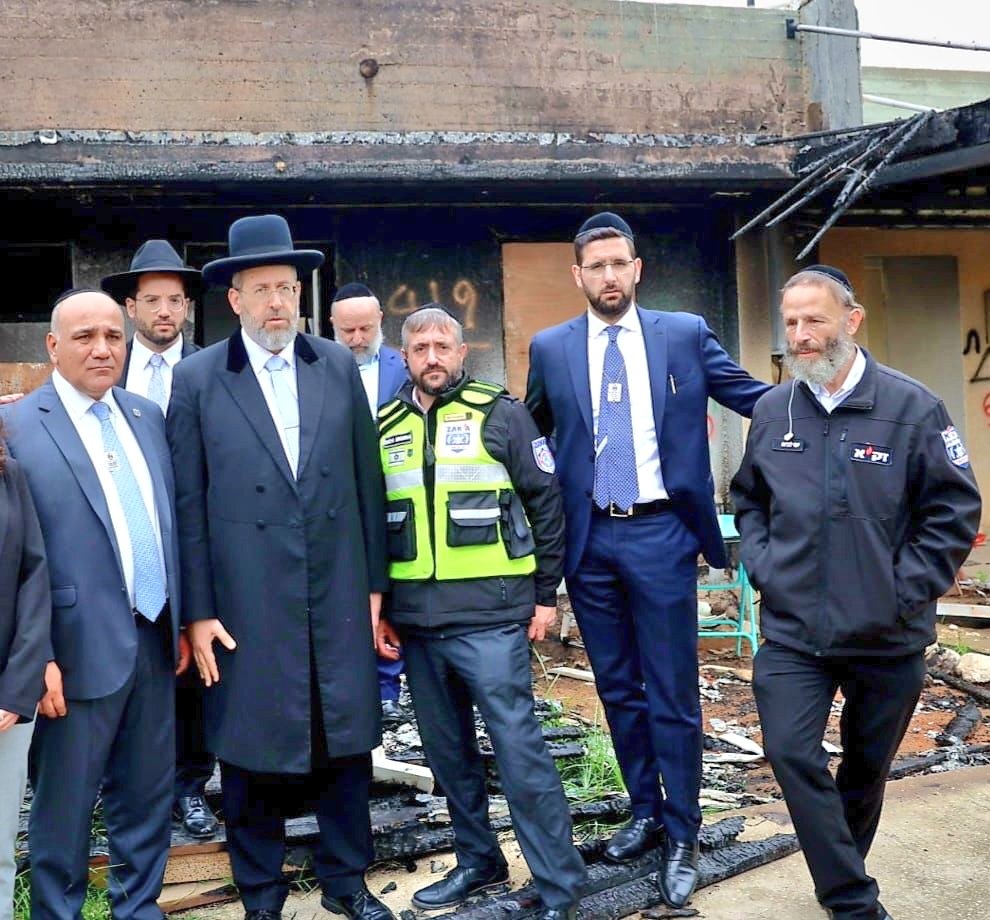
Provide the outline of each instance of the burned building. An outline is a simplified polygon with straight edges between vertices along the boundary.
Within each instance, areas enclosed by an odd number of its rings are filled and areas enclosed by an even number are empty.
[[[0,6],[4,98],[0,105],[0,175],[5,217],[0,234],[0,262],[9,287],[0,310],[0,360],[6,389],[31,381],[25,365],[44,361],[43,332],[53,294],[124,268],[136,245],[150,237],[169,238],[191,264],[201,265],[224,250],[226,228],[237,216],[275,211],[287,216],[298,244],[325,251],[328,262],[306,285],[304,308],[311,331],[325,334],[332,291],[345,281],[362,280],[378,293],[386,313],[386,337],[394,341],[404,315],[425,300],[441,300],[460,315],[467,331],[473,372],[506,382],[518,394],[523,388],[531,333],[585,308],[569,274],[573,231],[593,210],[616,208],[633,224],[646,268],[639,295],[644,306],[702,313],[730,352],[762,377],[772,370],[766,354],[767,302],[756,325],[741,336],[739,302],[757,303],[781,270],[765,240],[728,241],[755,199],[775,195],[793,182],[793,148],[756,141],[860,123],[857,43],[835,44],[813,35],[787,36],[786,18],[854,26],[853,0],[809,0],[799,11],[670,5],[645,2],[481,0],[362,3],[240,0],[123,0],[110,5],[98,0],[22,0]],[[741,448],[741,427],[714,405],[710,421],[717,480],[722,491]],[[194,339],[203,345],[228,335],[235,325],[222,292],[210,292],[194,309]]]

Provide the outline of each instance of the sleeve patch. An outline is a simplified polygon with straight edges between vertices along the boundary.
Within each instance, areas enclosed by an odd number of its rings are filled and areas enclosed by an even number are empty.
[[[943,441],[947,455],[951,463],[961,468],[969,468],[970,464],[968,453],[955,427],[951,425],[939,433]]]
[[[545,437],[541,437],[532,441],[532,447],[534,459],[540,470],[551,475],[555,472],[555,459]]]

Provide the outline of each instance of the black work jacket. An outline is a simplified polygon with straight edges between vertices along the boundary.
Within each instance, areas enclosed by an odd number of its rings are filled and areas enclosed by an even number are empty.
[[[769,392],[757,403],[742,465],[731,485],[743,562],[762,596],[761,631],[767,639],[814,655],[901,655],[916,652],[935,640],[935,605],[969,552],[980,523],[981,499],[964,447],[941,400],[920,383],[875,361],[865,351],[866,370],[855,390],[829,415],[804,383],[786,383]]]

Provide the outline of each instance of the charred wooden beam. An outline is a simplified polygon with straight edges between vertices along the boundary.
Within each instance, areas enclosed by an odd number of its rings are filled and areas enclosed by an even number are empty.
[[[631,863],[619,866],[602,863],[589,867],[589,879],[583,890],[579,913],[581,920],[624,917],[659,903],[662,899],[654,877],[660,866],[658,852]],[[699,861],[699,889],[798,851],[796,835],[781,834],[760,841],[736,842],[716,849],[703,851]],[[534,887],[527,886],[517,891],[473,902],[452,913],[441,915],[446,920],[503,920],[509,912],[517,920],[533,915],[545,909]]]
[[[969,701],[959,710],[943,731],[936,738],[936,742],[941,746],[949,746],[961,744],[968,738],[982,721],[982,712],[975,702]]]
[[[894,764],[888,776],[888,780],[896,780],[927,771],[934,766],[944,763],[952,758],[964,759],[971,756],[990,753],[990,744],[977,744],[963,747],[936,751],[929,754],[906,758]]]
[[[952,674],[943,671],[929,670],[931,676],[949,686],[966,693],[981,705],[990,707],[990,690],[967,681]]]

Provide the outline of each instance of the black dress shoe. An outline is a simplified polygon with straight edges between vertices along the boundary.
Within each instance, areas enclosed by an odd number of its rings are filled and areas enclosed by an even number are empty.
[[[389,699],[381,701],[381,709],[383,722],[387,724],[394,724],[401,723],[404,717],[401,709],[397,701]]]
[[[506,883],[509,877],[508,867],[504,861],[492,866],[480,868],[456,866],[442,879],[414,893],[411,900],[413,905],[421,909],[438,909],[454,906],[464,901],[470,895]]]
[[[549,908],[539,916],[539,920],[576,920],[577,912],[577,905],[570,905],[566,907]]]
[[[353,920],[396,920],[395,916],[387,906],[370,893],[368,888],[364,887],[351,894],[334,896],[324,895],[320,899],[323,908],[335,914],[341,914]]]
[[[698,878],[698,863],[699,851],[697,841],[687,842],[676,842],[668,840],[665,845],[661,871],[659,875],[661,893],[665,902],[670,906],[676,908],[682,907],[687,903],[694,891]]]
[[[209,838],[216,834],[218,827],[218,821],[203,795],[177,797],[173,809],[173,816],[182,826],[189,835],[198,838]]]
[[[282,915],[281,911],[263,910],[250,910],[245,912],[245,920],[282,920]]]
[[[652,818],[634,818],[611,838],[605,850],[604,856],[607,861],[615,863],[624,863],[634,860],[656,845],[658,828],[656,821]]]

